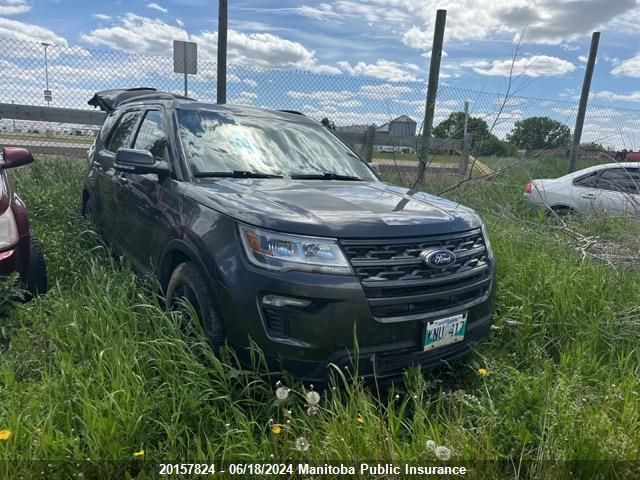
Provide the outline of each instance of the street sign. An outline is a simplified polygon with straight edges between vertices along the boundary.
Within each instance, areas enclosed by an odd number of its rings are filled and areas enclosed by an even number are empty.
[[[51,90],[45,89],[44,92],[44,100],[48,102],[52,101],[52,94]]]
[[[174,40],[173,47],[174,71],[175,73],[190,74],[197,74],[197,44],[194,42],[189,42]]]

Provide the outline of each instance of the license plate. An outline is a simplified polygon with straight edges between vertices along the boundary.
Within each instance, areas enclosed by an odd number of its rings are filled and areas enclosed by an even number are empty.
[[[425,329],[424,338],[424,352],[447,345],[458,342],[463,340],[466,332],[467,313],[436,320],[427,324]]]

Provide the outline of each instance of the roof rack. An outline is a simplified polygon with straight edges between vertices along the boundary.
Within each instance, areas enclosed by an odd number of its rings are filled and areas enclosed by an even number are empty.
[[[159,91],[154,88],[146,87],[137,87],[139,88],[121,89],[115,89],[100,91],[95,94],[88,102],[88,104],[99,108],[103,111],[110,113],[124,103],[129,101],[143,99],[175,99],[194,100],[182,95]]]

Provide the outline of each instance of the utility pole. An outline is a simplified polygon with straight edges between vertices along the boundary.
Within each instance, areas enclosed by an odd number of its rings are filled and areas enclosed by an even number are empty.
[[[590,50],[585,72],[582,90],[577,115],[573,138],[573,142],[570,151],[570,157],[568,171],[570,174],[576,170],[577,158],[577,152],[579,148],[586,111],[592,77],[596,60],[600,36],[600,32],[593,32],[592,37]]]
[[[443,47],[443,42],[446,20],[446,10],[437,10],[430,64],[430,68],[428,81],[425,114],[423,125],[423,135],[419,158],[418,172],[416,180],[412,187],[412,191],[420,183],[424,174],[426,167],[426,161],[428,156],[431,143],[431,137],[437,92],[440,66]]]
[[[226,90],[227,48],[227,36],[228,14],[228,0],[219,0],[218,31],[217,64],[217,103],[222,104],[226,103]]]
[[[49,91],[49,86],[48,69],[48,65],[47,48],[52,45],[50,44],[45,42],[41,42],[41,44],[44,48],[45,70],[45,78],[46,86],[45,84],[46,91]],[[47,100],[47,106],[50,106],[50,100]]]

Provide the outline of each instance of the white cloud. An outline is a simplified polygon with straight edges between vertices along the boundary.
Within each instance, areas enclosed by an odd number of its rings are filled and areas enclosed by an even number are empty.
[[[106,21],[111,20],[112,17],[108,15],[104,14],[92,14],[91,16],[99,20]]]
[[[340,15],[334,11],[332,5],[325,3],[321,3],[316,6],[312,6],[304,5],[293,9],[294,12],[300,15],[310,17],[322,21],[335,21],[339,19]]]
[[[168,9],[154,2],[152,2],[147,4],[147,8],[155,10],[165,14],[168,13]]]
[[[252,92],[242,91],[238,96],[233,99],[233,103],[237,104],[246,105],[254,105],[258,97],[255,93]]]
[[[357,22],[361,28],[368,28],[374,34],[398,32],[406,45],[425,50],[431,49],[436,9],[447,8],[446,39],[460,41],[489,39],[498,36],[509,38],[526,30],[525,41],[541,43],[564,44],[571,48],[575,47],[568,41],[586,36],[601,27],[605,27],[638,11],[637,0],[592,0],[588,1],[564,0],[458,0],[454,1],[440,0],[333,0],[331,11],[344,21]],[[637,32],[638,21],[628,22],[629,31]],[[320,18],[323,13],[314,11]]]
[[[26,0],[0,0],[0,16],[4,16],[17,15],[25,13],[31,10],[32,6],[28,4]]]
[[[185,25],[183,21],[179,19],[176,19],[176,24],[180,27],[182,28]]]
[[[138,53],[156,55],[171,55],[173,40],[188,40],[188,35],[186,31],[176,26],[169,25],[159,20],[139,16],[132,13],[128,13],[120,19],[119,25],[98,28],[83,36],[83,40],[94,45],[100,45],[132,53]]]
[[[536,55],[538,56],[525,57],[516,59],[514,63],[512,59],[486,61],[488,60],[481,60],[462,62],[462,66],[470,68],[475,72],[481,75],[492,76],[502,76],[509,77],[513,62],[513,77],[521,75],[530,77],[551,76],[561,76],[573,71],[577,68],[570,62],[556,57],[544,55]]]
[[[15,46],[12,51],[12,55],[18,57],[41,57],[43,54],[43,48],[39,43],[44,42],[54,45],[48,50],[53,59],[57,54],[57,49],[54,47],[66,47],[68,44],[66,39],[47,29],[39,26],[18,21],[0,17],[0,38],[25,42]]]
[[[173,40],[192,40],[199,44],[199,55],[204,59],[215,60],[217,55],[217,32],[204,32],[190,36],[182,26],[182,22],[177,22],[178,26],[166,23],[159,19],[153,19],[127,12],[115,25],[95,29],[81,38],[92,45],[102,45],[127,52],[154,55],[171,56]],[[268,33],[260,33],[246,34],[229,28],[228,33],[228,59],[230,64],[268,68],[286,68],[307,70],[318,73],[338,74],[342,72],[338,68],[319,64],[314,51],[309,50],[299,43]]]
[[[361,75],[368,76],[394,82],[415,81],[418,79],[416,75],[421,70],[417,65],[409,63],[400,63],[383,59],[379,59],[373,64],[369,64],[362,62],[352,65],[347,61],[338,62],[338,64],[343,70],[352,75]]]
[[[229,63],[246,66],[255,66],[263,68],[286,68],[307,70],[317,73],[337,74],[342,72],[337,68],[319,64],[314,51],[309,50],[299,43],[268,33],[259,33],[247,34],[231,29],[228,32],[228,55]],[[203,32],[197,35],[192,36],[192,40],[198,42],[203,56],[215,59],[217,54],[217,32]]]
[[[246,84],[248,87],[253,88],[257,87],[257,82],[251,79],[245,79],[241,81],[243,82],[242,83]]]
[[[634,91],[627,94],[619,94],[609,91],[603,90],[605,91],[593,92],[590,97],[610,101],[619,101],[636,102],[640,102],[640,91]]]
[[[616,62],[611,72],[613,75],[620,76],[624,76],[636,78],[640,78],[640,53],[632,57],[625,60],[620,61]]]

